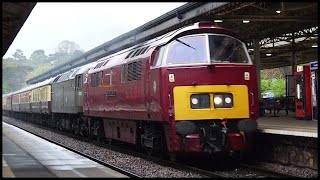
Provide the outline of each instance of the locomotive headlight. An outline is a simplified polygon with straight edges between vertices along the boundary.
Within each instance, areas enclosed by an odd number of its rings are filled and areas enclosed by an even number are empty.
[[[222,98],[219,96],[218,96],[214,98],[214,103],[218,105],[222,103]]]
[[[197,109],[210,108],[210,95],[208,94],[192,94],[190,97],[190,105],[192,109]]]
[[[215,93],[214,96],[214,107],[217,108],[232,108],[233,106],[233,94],[231,93]]]
[[[225,99],[225,103],[230,104],[232,101],[230,97],[226,97]]]
[[[191,98],[192,105],[193,103],[194,105],[198,104],[199,101],[197,101],[199,100],[195,98]]]

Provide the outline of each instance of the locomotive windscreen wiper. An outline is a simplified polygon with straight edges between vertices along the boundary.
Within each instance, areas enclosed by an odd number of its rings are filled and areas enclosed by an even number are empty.
[[[178,39],[176,39],[176,41],[189,47],[195,50],[197,49],[184,42]]]

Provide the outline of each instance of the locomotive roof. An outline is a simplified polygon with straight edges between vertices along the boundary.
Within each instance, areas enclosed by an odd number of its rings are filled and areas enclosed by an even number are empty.
[[[71,72],[75,72],[73,73],[71,73],[66,80],[74,78],[76,75],[84,73],[87,70],[91,67],[95,65],[98,62],[93,62],[88,64],[87,64],[80,67],[75,68],[62,74],[60,74],[56,76],[43,81],[23,88],[19,90],[8,93],[2,96],[3,97],[4,97],[20,93],[29,91],[35,88],[36,88],[50,84],[52,84],[56,77],[60,76],[59,79],[65,74],[67,74]]]
[[[44,81],[31,85],[19,90],[13,92],[10,94],[16,94],[28,91],[33,89],[36,88],[50,84],[51,84],[55,77],[51,78],[50,78]]]
[[[99,62],[93,62],[76,68],[74,68],[68,71],[58,75],[55,77],[57,77],[59,78],[52,83],[57,83],[65,81],[72,79],[74,79],[76,75],[81,74],[82,74],[86,71],[91,67],[96,66],[94,65],[98,63]]]
[[[187,26],[177,29],[155,38],[141,43],[113,54],[106,56],[96,61],[97,63],[95,67],[91,69],[88,73],[92,73],[101,71],[103,69],[127,62],[134,60],[138,58],[137,56],[127,58],[126,56],[130,53],[134,54],[138,51],[144,49],[142,48],[147,48],[144,53],[137,52],[139,58],[149,57],[152,52],[150,49],[154,49],[155,47],[163,45],[168,43],[176,37],[182,34],[187,34],[188,32],[192,33],[199,33],[208,32],[222,34],[226,34],[234,37],[239,38],[237,34],[231,30],[219,26],[215,26],[210,23],[206,22],[200,22]],[[193,32],[198,31],[199,32]]]
[[[3,98],[9,96],[13,94],[11,91],[10,93],[9,93],[2,95]]]

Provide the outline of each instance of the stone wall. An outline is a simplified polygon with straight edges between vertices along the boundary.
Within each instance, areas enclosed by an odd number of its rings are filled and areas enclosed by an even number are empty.
[[[253,150],[257,159],[259,160],[275,162],[303,167],[306,167],[318,170],[318,138],[305,137],[295,136],[281,135],[262,133],[256,133],[254,139],[254,143]]]

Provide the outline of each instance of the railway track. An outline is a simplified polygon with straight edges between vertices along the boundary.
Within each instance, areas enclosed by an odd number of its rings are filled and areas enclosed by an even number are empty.
[[[162,158],[150,156],[140,152],[134,150],[108,144],[104,143],[98,142],[94,140],[58,130],[42,126],[37,124],[31,123],[31,124],[44,129],[73,138],[105,148],[133,156],[139,157],[160,164],[164,166],[170,167],[181,170],[200,174],[206,177],[230,177],[230,175],[233,177],[277,177],[281,178],[285,177],[290,178],[296,177],[287,174],[283,174],[278,172],[268,171],[269,170],[259,168],[255,166],[244,164],[240,164],[238,168],[234,170],[229,170],[219,171],[208,168],[209,164],[206,168],[197,166],[192,166],[179,163],[172,162],[168,160]],[[130,177],[137,178],[142,178],[138,175],[123,169],[99,160],[84,153],[71,148],[63,144],[52,141],[51,139],[45,138],[30,131],[16,126],[17,127],[37,136],[40,137],[65,148],[88,158],[101,164],[124,174]],[[23,121],[21,122],[28,123]]]
[[[265,169],[262,168],[258,166],[252,165],[241,163],[240,165],[241,167],[250,169],[261,173],[276,177],[281,178],[299,178],[299,177],[287,174],[286,174],[279,172],[272,171]]]

